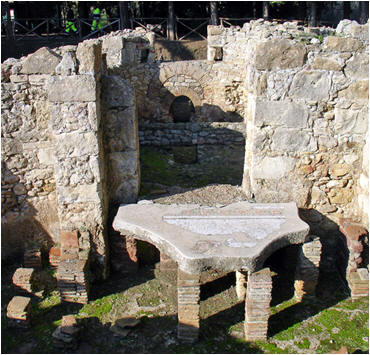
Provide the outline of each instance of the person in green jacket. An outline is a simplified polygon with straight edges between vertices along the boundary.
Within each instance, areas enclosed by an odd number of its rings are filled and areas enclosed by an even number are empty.
[[[74,20],[74,16],[73,12],[71,8],[69,8],[67,14],[66,25],[65,32],[70,33],[71,29],[72,30],[74,34],[78,34],[78,31],[75,25]]]
[[[102,27],[102,25],[100,19],[101,18],[100,14],[100,10],[97,6],[93,11],[93,20],[91,28],[91,31],[96,31],[94,30],[101,29]]]

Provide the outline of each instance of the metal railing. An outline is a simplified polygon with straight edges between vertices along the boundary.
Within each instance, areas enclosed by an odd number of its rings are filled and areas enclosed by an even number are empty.
[[[178,25],[177,30],[178,32],[182,29],[178,26],[179,24],[186,28],[190,32],[187,32],[179,38],[177,39],[179,40],[183,40],[191,35],[194,35],[199,37],[205,40],[207,39],[199,30],[206,25],[210,24],[210,18],[178,18],[177,16],[176,20]],[[189,26],[193,23],[193,28]],[[206,34],[207,30],[205,33]]]
[[[101,28],[92,30],[93,20],[91,19],[76,18],[73,22],[78,30],[78,34],[72,31],[66,32],[67,21],[62,18],[26,18],[24,19],[16,19],[10,20],[11,26],[11,32],[10,37],[17,41],[30,38],[43,39],[48,39],[57,36],[67,36],[84,40],[99,35],[103,35],[121,28],[120,18],[100,18]],[[210,18],[183,18],[175,17],[176,36],[178,40],[184,40],[190,38],[198,38],[206,40],[207,34],[206,27],[210,22]],[[132,30],[136,27],[140,27],[148,31],[153,31],[158,38],[167,39],[168,18],[160,17],[142,17],[140,18],[133,18],[129,19],[129,26]],[[237,26],[243,26],[244,23],[254,19],[250,17],[238,18],[227,18],[219,17],[220,24],[224,27]],[[5,34],[6,24],[2,19],[2,33]],[[270,19],[270,21],[283,22],[287,20],[280,20]],[[296,21],[306,25],[305,21],[298,20]],[[327,21],[325,25],[331,25]]]

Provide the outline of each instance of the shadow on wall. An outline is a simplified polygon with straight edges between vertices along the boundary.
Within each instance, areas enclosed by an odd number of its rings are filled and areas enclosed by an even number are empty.
[[[345,269],[346,271],[348,260],[348,251],[347,247],[343,241],[345,239],[344,235],[340,232],[338,224],[328,218],[315,209],[307,209],[299,208],[299,217],[310,226],[310,233],[319,237],[322,245],[321,259],[320,268],[321,270],[338,271],[340,276],[346,285]]]
[[[207,40],[195,41],[181,41],[159,40],[157,39],[154,44],[155,56],[155,60],[168,61],[198,60],[203,60],[207,59]]]
[[[43,253],[47,253],[54,242],[51,235],[43,226],[42,224],[57,228],[58,222],[58,217],[56,211],[56,206],[52,206],[52,204],[47,198],[43,204],[39,202],[36,206],[32,203],[23,184],[19,183],[19,177],[13,174],[5,162],[2,162],[2,202],[1,206],[2,212],[1,235],[1,255],[2,261],[10,260],[15,256],[21,256],[22,251],[32,248],[40,248]]]

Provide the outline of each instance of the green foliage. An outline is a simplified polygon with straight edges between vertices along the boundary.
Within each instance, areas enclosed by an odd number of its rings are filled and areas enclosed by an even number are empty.
[[[226,149],[220,148],[217,158],[191,164],[183,164],[174,162],[174,158],[171,151],[152,147],[142,147],[140,150],[141,176],[142,184],[140,190],[140,196],[144,196],[149,195],[151,191],[150,187],[146,186],[147,183],[155,183],[163,185],[172,186],[176,185],[187,188],[192,187],[201,187],[214,183],[231,184],[236,185],[241,183],[242,171],[242,160],[237,162],[233,161],[228,164],[224,163],[230,160],[230,151]]]
[[[304,339],[298,342],[294,341],[296,342],[293,343],[301,349],[309,349],[310,345],[310,341],[306,338],[304,338]]]
[[[323,35],[314,35],[314,37],[320,40],[320,43],[324,42],[323,41]]]
[[[100,319],[101,320],[103,316],[109,313],[112,308],[112,304],[113,300],[112,295],[111,295],[96,300],[96,301],[90,303],[83,306],[79,313],[81,314],[82,313],[89,317],[96,317]]]
[[[318,291],[319,298],[307,302],[298,303],[294,297],[285,300],[271,308],[273,315],[270,323],[272,335],[266,341],[248,342],[244,341],[244,304],[237,300],[234,285],[201,301],[201,329],[199,342],[191,345],[175,342],[165,345],[167,340],[176,337],[176,330],[177,319],[176,312],[163,295],[159,280],[138,275],[125,278],[127,289],[101,297],[84,306],[62,303],[56,290],[52,291],[48,296],[41,300],[34,299],[32,304],[33,318],[32,327],[28,333],[7,327],[6,311],[2,313],[2,353],[19,352],[22,346],[30,346],[29,352],[40,353],[54,353],[52,334],[61,323],[62,315],[75,314],[81,326],[82,336],[88,340],[92,353],[223,353],[308,353],[329,353],[346,345],[350,354],[356,350],[364,352],[368,351],[368,299],[364,297],[355,301],[345,299],[339,291],[336,297],[333,292],[328,293],[327,286],[334,290],[339,288],[335,274],[322,275],[321,287]],[[140,325],[125,338],[113,337],[108,327],[103,325],[114,320],[114,311],[123,310],[135,299],[139,306],[152,308],[138,309],[135,316],[141,318]],[[284,292],[283,288],[277,288],[278,299],[285,299],[279,292]],[[3,299],[3,310],[6,305]]]

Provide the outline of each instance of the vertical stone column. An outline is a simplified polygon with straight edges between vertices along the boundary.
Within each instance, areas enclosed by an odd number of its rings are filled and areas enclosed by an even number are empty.
[[[101,44],[95,41],[86,41],[79,44],[76,52],[66,52],[56,70],[57,75],[50,78],[48,95],[50,114],[50,123],[55,148],[54,155],[55,178],[57,191],[58,211],[60,222],[60,228],[62,232],[70,232],[74,230],[87,230],[91,235],[93,261],[98,277],[107,277],[106,236],[105,225],[107,216],[106,209],[106,197],[104,165],[100,125],[100,78],[101,56]],[[76,246],[81,249],[81,244]]]
[[[239,301],[244,301],[246,294],[247,273],[248,272],[240,271],[236,271],[236,293]]]
[[[199,316],[200,308],[200,275],[187,274],[179,269],[178,272],[178,338],[185,342],[194,342],[198,339],[200,322],[200,314]]]
[[[303,244],[301,249],[299,253],[295,275],[295,297],[300,301],[304,298],[310,297],[314,297],[318,279],[322,245],[318,237],[314,236],[310,236],[310,241]]]
[[[266,268],[254,273],[249,273],[248,277],[246,298],[245,305],[245,336],[247,341],[264,340],[267,338],[268,325],[268,321],[270,314],[270,307],[272,284],[271,272],[269,268]]]

